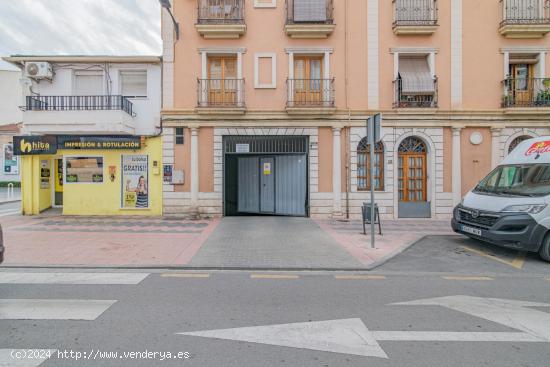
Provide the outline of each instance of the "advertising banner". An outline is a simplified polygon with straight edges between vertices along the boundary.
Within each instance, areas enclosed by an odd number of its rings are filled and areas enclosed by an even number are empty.
[[[121,208],[149,208],[148,183],[148,155],[122,155],[121,197]]]
[[[15,175],[19,173],[19,162],[18,157],[14,155],[13,149],[13,145],[11,144],[4,144],[3,149],[4,171],[5,174],[13,174]]]

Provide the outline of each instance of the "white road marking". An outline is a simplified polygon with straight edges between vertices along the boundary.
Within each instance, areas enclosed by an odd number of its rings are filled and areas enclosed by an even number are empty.
[[[415,341],[426,342],[430,341],[469,342],[529,342],[546,343],[550,342],[550,314],[529,307],[550,307],[550,304],[524,301],[466,296],[459,295],[397,303],[391,305],[435,305],[444,307],[501,324],[522,332],[459,332],[437,331],[369,331],[360,318],[248,327],[176,333],[181,335],[230,340],[347,354],[388,358],[377,341]]]
[[[21,213],[20,210],[14,210],[16,211],[12,211],[1,213],[0,216],[1,217],[13,215],[19,215]]]
[[[48,359],[47,355],[51,355],[58,350],[52,349],[0,349],[0,367],[36,367],[42,364],[46,360]]]
[[[543,341],[550,342],[550,314],[539,310],[526,308],[529,307],[550,307],[550,304],[525,301],[521,301],[492,298],[484,298],[458,295],[452,296],[420,300],[408,302],[396,303],[392,305],[433,305],[442,306],[457,311],[498,323],[514,329],[520,330]]]
[[[178,333],[182,335],[231,340],[296,348],[355,355],[388,358],[370,332],[359,318],[347,319],[284,324],[226,329]]]
[[[150,274],[148,273],[127,273],[123,272],[117,273],[99,273],[91,272],[87,273],[67,272],[0,272],[0,284],[75,284],[112,285],[116,284],[127,285],[134,285],[138,284]]]
[[[82,300],[60,299],[0,299],[0,319],[41,320],[39,319],[56,320],[94,320],[98,317],[117,301],[115,300]]]
[[[449,332],[427,331],[371,331],[374,338],[378,341],[449,341],[472,342],[544,342],[546,341],[529,334],[521,332]]]

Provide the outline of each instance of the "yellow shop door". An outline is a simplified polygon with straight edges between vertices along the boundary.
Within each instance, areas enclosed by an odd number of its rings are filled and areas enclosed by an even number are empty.
[[[54,207],[61,207],[63,204],[63,159],[54,159],[54,172],[55,172],[54,176],[55,180],[54,190]]]

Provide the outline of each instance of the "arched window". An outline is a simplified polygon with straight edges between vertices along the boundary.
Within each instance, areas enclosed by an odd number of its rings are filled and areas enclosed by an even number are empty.
[[[357,187],[359,191],[370,190],[370,145],[368,144],[368,140],[365,136],[359,143],[357,147]],[[374,187],[376,191],[384,191],[384,148],[382,142],[378,142],[375,144],[374,167],[374,180],[375,184]]]
[[[527,135],[521,135],[523,136],[519,136],[512,140],[512,141],[509,146],[508,150],[508,154],[512,152],[519,144],[525,140],[529,139],[532,137]]]

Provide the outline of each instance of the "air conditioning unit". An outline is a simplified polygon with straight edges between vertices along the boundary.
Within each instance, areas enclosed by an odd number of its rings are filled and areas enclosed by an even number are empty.
[[[26,77],[32,78],[37,80],[42,79],[53,79],[53,70],[51,64],[47,62],[25,62],[25,69],[24,73]]]

